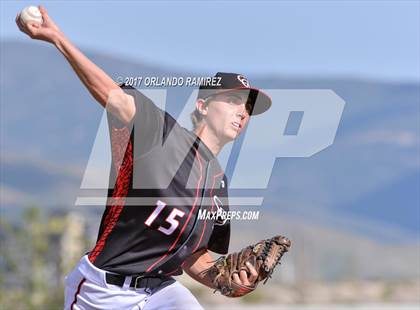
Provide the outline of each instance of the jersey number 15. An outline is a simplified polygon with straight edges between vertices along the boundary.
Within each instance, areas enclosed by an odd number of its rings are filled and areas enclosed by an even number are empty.
[[[184,212],[176,208],[174,208],[165,220],[166,222],[170,224],[170,227],[166,228],[161,226],[159,226],[158,230],[167,235],[171,235],[179,225],[179,221],[175,218],[178,217],[182,218],[185,214]],[[158,199],[156,208],[154,210],[145,221],[145,225],[149,226],[150,227],[151,225],[161,212],[166,206],[166,204]]]

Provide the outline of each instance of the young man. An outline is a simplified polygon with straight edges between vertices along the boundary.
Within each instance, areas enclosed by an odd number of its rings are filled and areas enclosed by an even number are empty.
[[[207,272],[215,261],[208,251],[224,254],[228,252],[230,233],[230,221],[219,217],[203,220],[198,219],[199,210],[213,212],[221,209],[227,211],[227,180],[216,158],[225,144],[235,139],[247,124],[251,115],[259,114],[267,110],[271,104],[270,98],[256,89],[251,88],[245,76],[231,73],[216,73],[217,83],[200,87],[195,110],[191,115],[194,127],[193,133],[184,129],[167,113],[156,107],[152,101],[134,88],[117,84],[104,72],[79,51],[64,35],[48,15],[45,9],[40,7],[44,24],[22,24],[17,15],[16,22],[20,30],[32,38],[52,43],[66,58],[82,82],[97,101],[107,110],[112,150],[112,165],[106,210],[103,215],[96,245],[78,264],[65,280],[65,309],[202,309],[195,297],[184,287],[171,277],[187,272],[191,277],[210,288],[214,288],[214,278]],[[232,281],[238,284],[251,286],[258,276],[257,271],[249,264],[247,269],[233,275]]]

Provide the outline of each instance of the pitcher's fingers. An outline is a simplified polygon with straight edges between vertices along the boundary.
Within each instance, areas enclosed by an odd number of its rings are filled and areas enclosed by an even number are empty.
[[[250,285],[250,283],[248,279],[248,275],[246,271],[245,270],[241,270],[239,274],[240,275],[240,279],[242,283],[242,284],[246,285]]]
[[[40,5],[39,4],[38,8],[40,11],[42,15],[47,15],[48,17],[48,12],[46,8]]]
[[[35,30],[33,29],[38,29],[40,26],[40,24],[36,23],[30,23],[28,24],[28,28],[29,28],[33,31]]]
[[[38,7],[41,13],[43,20],[47,22],[50,20],[47,10],[42,6],[40,6]]]
[[[18,27],[21,31],[24,31],[23,25],[21,23],[20,18],[20,14],[17,14],[16,18],[15,20]]]
[[[241,285],[242,283],[237,273],[234,273],[232,276],[233,280],[236,284],[240,284]]]
[[[27,23],[25,24],[20,18],[20,14],[18,14],[16,18],[16,22],[18,26],[21,31],[27,34],[33,34],[28,32],[30,32],[29,25],[29,23]]]
[[[33,25],[34,23],[29,22],[24,25],[26,26],[22,26],[23,28],[25,33],[28,34],[31,38],[35,38],[33,37],[35,36],[37,32],[37,28]]]
[[[250,273],[250,276],[248,278],[249,282],[253,283],[258,277],[258,273],[254,267],[253,265],[248,262],[247,261],[246,265]]]

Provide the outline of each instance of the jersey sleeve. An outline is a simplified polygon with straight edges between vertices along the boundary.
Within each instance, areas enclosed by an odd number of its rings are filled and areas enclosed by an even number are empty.
[[[165,119],[165,112],[157,107],[152,100],[136,89],[130,86],[120,85],[121,89],[127,94],[133,96],[136,109],[135,115],[129,124],[125,125],[109,112],[107,114],[110,128],[116,129],[127,128],[130,133],[134,133],[134,142],[135,147],[134,152],[135,157],[146,153],[160,141],[162,141]]]
[[[228,253],[230,237],[230,221],[227,221],[225,224],[221,225],[215,224],[213,230],[212,234],[208,243],[208,250],[220,254],[226,254]]]

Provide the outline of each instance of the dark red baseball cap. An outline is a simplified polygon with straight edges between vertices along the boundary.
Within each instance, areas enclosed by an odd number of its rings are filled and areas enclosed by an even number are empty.
[[[262,91],[256,88],[251,87],[249,82],[247,78],[241,74],[233,73],[229,73],[219,72],[213,77],[218,78],[212,80],[217,82],[209,85],[203,84],[199,87],[198,99],[205,99],[211,96],[222,93],[234,91],[240,91],[247,90],[249,91],[248,100],[252,104],[253,108],[250,114],[253,115],[257,115],[263,113],[269,109],[272,102],[270,97]]]

